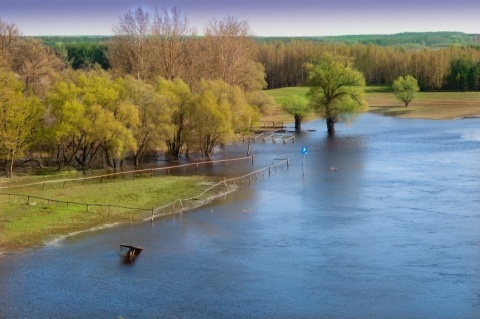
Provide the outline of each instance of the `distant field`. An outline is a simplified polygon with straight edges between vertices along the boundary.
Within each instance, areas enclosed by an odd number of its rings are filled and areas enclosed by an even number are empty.
[[[417,98],[413,100],[408,107],[404,107],[403,103],[395,99],[392,92],[377,92],[367,93],[366,97],[371,112],[378,112],[383,114],[407,118],[445,119],[452,119],[468,117],[475,117],[480,116],[480,92],[419,92]]]
[[[420,92],[417,97],[408,107],[404,107],[402,102],[395,99],[390,87],[382,86],[369,86],[365,88],[365,97],[369,106],[369,111],[388,115],[409,118],[446,119],[451,119],[467,117],[475,117],[480,116],[480,92]],[[308,92],[308,87],[289,87],[279,89],[267,90],[266,93],[273,97],[280,106],[286,97],[292,95],[304,95]],[[281,107],[273,113],[276,118],[286,118],[292,121],[291,116],[282,113]]]
[[[270,96],[274,98],[277,104],[281,105],[285,99],[292,95],[296,95],[305,96],[309,89],[309,87],[288,87],[284,88],[268,90],[265,92],[270,95]]]
[[[309,88],[307,87],[285,87],[287,88],[273,89],[264,91],[273,98],[278,106],[278,107],[271,112],[273,113],[266,116],[262,116],[262,122],[266,122],[273,121],[277,122],[281,121],[286,122],[293,122],[294,120],[293,116],[288,114],[284,113],[281,107],[285,99],[292,95],[296,95],[305,96]]]

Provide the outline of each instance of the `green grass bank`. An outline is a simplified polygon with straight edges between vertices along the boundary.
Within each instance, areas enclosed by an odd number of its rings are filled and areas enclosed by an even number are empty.
[[[0,251],[12,251],[21,248],[41,246],[47,241],[75,232],[103,226],[109,224],[123,222],[137,221],[148,217],[148,212],[144,211],[111,207],[108,205],[149,209],[162,206],[180,199],[190,198],[199,195],[209,187],[213,180],[203,176],[175,177],[170,176],[160,176],[156,177],[125,178],[102,181],[76,182],[68,182],[65,186],[62,182],[5,189],[1,189],[0,192],[14,195],[0,195]],[[9,181],[2,180],[1,186],[27,184],[33,181],[38,183],[39,177],[13,179]],[[27,197],[17,195],[29,195],[42,198],[61,201],[105,205],[104,207],[92,205],[88,208],[83,204],[74,204],[56,203],[32,197],[27,203]],[[50,181],[44,177],[42,181]]]

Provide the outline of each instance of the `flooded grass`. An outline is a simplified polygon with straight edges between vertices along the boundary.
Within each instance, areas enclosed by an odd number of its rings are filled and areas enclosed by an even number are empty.
[[[408,107],[394,97],[393,93],[390,87],[386,86],[367,86],[365,89],[365,97],[371,112],[385,115],[405,118],[442,119],[451,119],[475,117],[480,116],[480,92],[419,92],[417,96]],[[280,105],[289,95],[304,95],[308,92],[308,87],[290,87],[286,88],[276,89],[265,91]],[[284,114],[279,106],[273,117],[277,119],[283,118]],[[291,120],[291,116],[286,117]]]

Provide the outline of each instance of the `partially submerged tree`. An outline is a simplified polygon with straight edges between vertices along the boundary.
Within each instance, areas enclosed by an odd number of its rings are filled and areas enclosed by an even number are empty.
[[[343,56],[336,56],[326,53],[314,64],[307,64],[306,67],[309,74],[308,78],[311,88],[308,93],[310,100],[311,106],[317,111],[326,119],[327,129],[329,134],[333,134],[335,130],[334,124],[341,121],[347,121],[356,114],[367,110],[367,105],[364,99],[363,88],[365,81],[364,75],[353,67],[351,59]]]
[[[0,69],[0,160],[2,160],[8,177],[12,176],[14,161],[22,158],[34,140],[36,132],[38,132],[41,126],[43,111],[42,106],[38,98],[33,96],[26,98],[23,92],[23,84],[17,80],[12,72],[5,72]]]
[[[126,76],[123,82],[123,88],[121,94],[121,99],[133,105],[136,109],[139,121],[136,124],[129,127],[133,134],[135,146],[131,149],[135,167],[138,167],[143,161],[147,152],[151,151],[159,147],[162,143],[159,127],[167,121],[163,117],[162,98],[155,90],[153,86],[136,79],[131,76]]]
[[[163,134],[168,149],[168,153],[173,160],[178,160],[185,149],[191,131],[192,119],[192,94],[190,88],[185,82],[178,78],[171,80],[160,78],[157,85],[157,91],[162,97],[161,105],[165,112],[165,122],[159,128]]]
[[[200,91],[195,97],[193,117],[196,138],[202,155],[211,160],[215,147],[220,143],[226,143],[233,135],[233,131],[232,112],[229,97],[224,92],[229,89],[228,85],[222,81],[219,80],[215,81],[202,81],[200,85]]]
[[[295,124],[295,130],[300,132],[301,128],[301,123],[304,118],[312,112],[311,106],[306,98],[298,95],[292,95],[285,100],[282,104],[282,109],[289,114],[294,116]]]
[[[134,105],[128,101],[121,100],[120,93],[123,84],[121,79],[113,80],[107,72],[98,70],[86,73],[77,71],[72,71],[71,79],[66,75],[55,83],[49,93],[46,100],[49,113],[48,135],[57,148],[58,169],[61,169],[62,165],[71,165],[75,162],[83,169],[90,168],[90,164],[103,149],[104,153],[106,164],[114,168],[120,165],[128,150],[135,150],[135,141],[131,128],[139,124],[138,112]]]
[[[394,94],[396,98],[404,103],[407,108],[408,104],[415,98],[416,94],[420,89],[416,79],[410,75],[406,75],[405,77],[401,76],[396,79],[393,83]]]

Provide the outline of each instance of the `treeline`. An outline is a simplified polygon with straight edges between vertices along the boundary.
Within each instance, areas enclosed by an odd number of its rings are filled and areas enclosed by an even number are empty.
[[[266,84],[262,65],[255,61],[254,42],[247,22],[231,16],[221,20],[212,19],[206,27],[206,35],[200,38],[194,37],[183,13],[176,8],[152,12],[139,8],[124,13],[115,29],[115,36],[107,43],[81,42],[78,46],[57,42],[52,47],[46,46],[38,40],[22,36],[14,23],[0,22],[0,162],[7,175],[11,176],[15,166],[27,162],[34,162],[41,166],[88,168],[108,166],[114,168],[122,167],[129,159],[136,166],[141,165],[149,154],[165,154],[168,159],[177,160],[183,156],[200,156],[211,159],[215,147],[232,139],[234,134],[250,130],[259,120],[262,109],[273,102],[262,90]],[[108,69],[98,61],[108,56]],[[84,58],[76,66],[76,59],[71,58],[76,55]],[[104,55],[91,53],[100,51],[109,53]],[[106,52],[100,46],[106,45]]]
[[[355,44],[355,42],[368,42],[371,36],[351,36],[356,41],[348,41],[350,36],[334,38],[340,40],[344,38],[346,43],[329,43],[307,38],[300,40],[294,38],[264,39],[255,38],[255,41],[250,41],[246,51],[255,53],[249,60],[257,63],[250,66],[250,72],[261,72],[264,68],[267,87],[271,89],[292,86],[305,85],[306,75],[303,64],[314,62],[324,51],[353,57],[355,67],[363,72],[369,85],[391,85],[392,81],[400,76],[410,74],[416,78],[422,90],[437,91],[475,91],[480,90],[479,79],[480,46],[471,46],[453,45],[441,48],[435,47],[408,48],[403,46],[389,46],[387,41],[381,45],[369,44]],[[147,73],[154,74],[162,72],[170,77],[178,76],[195,81],[211,73],[205,64],[209,49],[204,46],[208,41],[201,37],[183,33],[182,37],[176,36],[176,44],[170,43],[170,50],[155,51],[158,55],[146,57],[145,63],[150,63],[154,67],[148,67]],[[54,42],[53,48],[66,64],[76,69],[87,69],[97,64],[106,69],[113,68],[127,73],[130,66],[122,65],[127,60],[120,56],[114,43],[119,40],[112,37],[109,42],[103,42],[96,38],[91,41],[72,41],[69,37],[65,42]],[[456,33],[406,33],[401,35],[409,41],[420,41],[424,35],[427,45],[438,43],[429,36],[444,39],[450,37],[456,39]],[[147,60],[165,60],[166,54],[171,54],[168,61],[159,66]],[[210,69],[220,76],[220,70],[215,66]],[[475,35],[458,34],[459,38],[470,36]],[[174,46],[181,47],[182,54],[178,54],[179,50]],[[198,72],[199,65],[203,67],[204,71]],[[140,76],[148,79],[148,74]],[[152,40],[148,45],[155,46]],[[157,52],[164,52],[162,57]],[[391,41],[395,44],[395,36]],[[224,73],[223,78],[229,77]]]
[[[283,42],[288,42],[294,40],[309,41],[323,43],[365,44],[372,44],[382,46],[402,46],[408,48],[413,48],[420,49],[426,47],[436,48],[447,47],[453,45],[476,46],[480,46],[480,34],[467,34],[460,32],[406,32],[402,33],[385,35],[378,34],[372,35],[355,35],[299,37],[294,38],[290,37],[262,37],[257,40],[264,41],[270,42],[280,40]]]
[[[262,42],[257,44],[257,59],[264,67],[269,88],[305,85],[307,75],[303,67],[305,63],[311,63],[317,60],[324,52],[352,57],[354,66],[364,74],[368,85],[391,85],[394,79],[409,74],[417,78],[421,90],[450,90],[455,91],[480,90],[480,47],[452,46],[445,48],[425,48],[418,50],[406,49],[402,47],[386,47],[369,44],[328,44],[311,41],[285,41]]]

